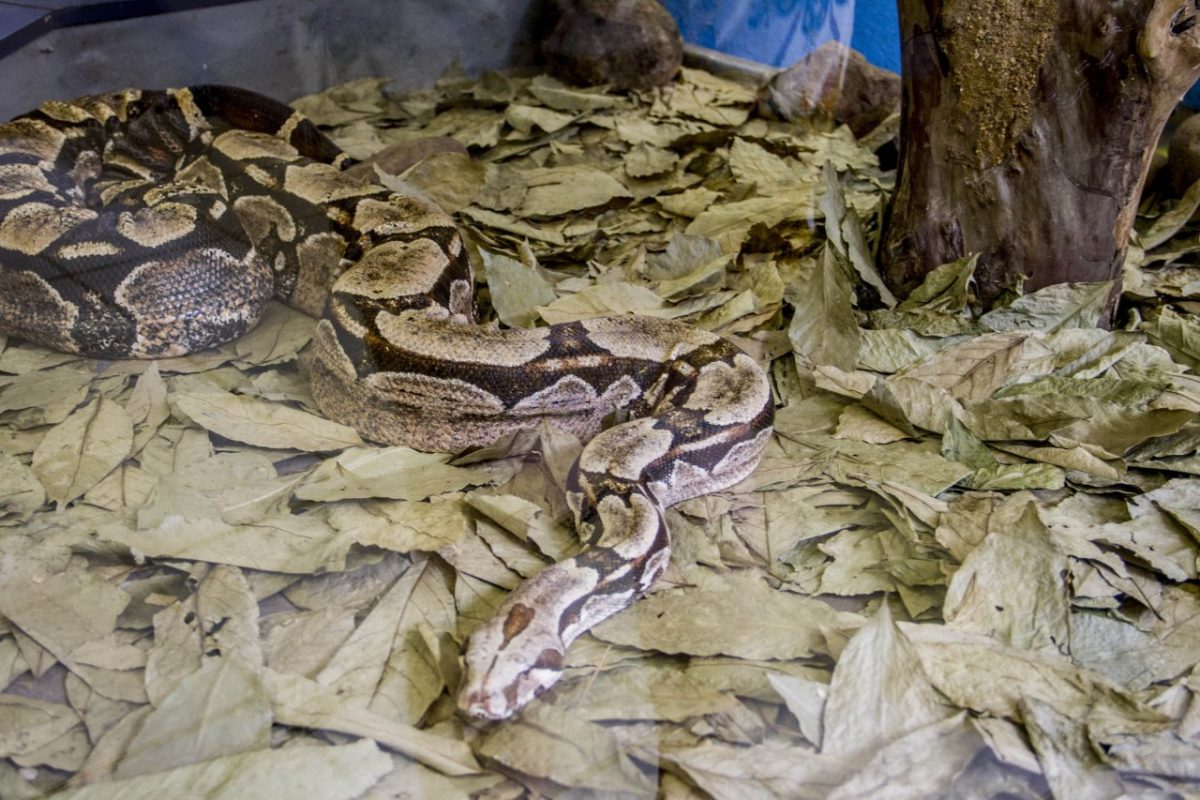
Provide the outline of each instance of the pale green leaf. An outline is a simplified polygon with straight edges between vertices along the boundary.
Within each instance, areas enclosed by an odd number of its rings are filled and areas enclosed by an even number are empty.
[[[679,159],[678,155],[665,149],[642,143],[631,149],[624,159],[625,171],[631,178],[645,178],[661,175],[672,170]]]
[[[555,560],[562,560],[579,547],[579,539],[568,520],[555,520],[537,504],[515,495],[504,495],[486,494],[478,491],[468,494],[465,501],[474,509],[521,540],[533,542],[542,553]]]
[[[852,305],[853,289],[836,260],[828,245],[823,252],[823,257],[814,263],[805,280],[789,288],[787,295],[796,310],[787,333],[794,351],[815,364],[832,366],[844,370],[852,370],[856,367],[861,338]]]
[[[931,386],[944,389],[960,402],[986,401],[999,388],[1015,380],[1048,372],[1054,366],[1054,354],[1034,335],[1023,333],[983,334],[933,353],[897,372],[897,377],[923,381]]]
[[[1031,652],[1065,653],[1069,642],[1069,598],[1061,577],[1067,567],[1066,556],[1058,550],[1030,500],[1019,496],[999,507],[989,520],[988,533],[978,547],[969,553],[951,581],[946,600],[945,613],[947,624],[968,631],[985,634],[999,641]]]
[[[829,684],[802,677],[786,675],[772,674],[768,676],[771,685],[783,700],[792,714],[797,719],[801,732],[815,747],[821,747],[823,739],[823,721],[825,706],[830,690]]]
[[[46,493],[33,470],[14,457],[0,451],[0,525],[12,525],[24,523],[46,500]]]
[[[214,388],[202,391],[172,394],[172,400],[176,407],[199,425],[224,437],[256,446],[272,448],[290,448],[314,452],[337,450],[363,444],[355,429],[288,406],[230,393]]]
[[[77,726],[82,727],[78,714],[69,706],[14,694],[2,694],[0,698],[0,756],[7,758],[21,758],[51,744]]]
[[[130,454],[133,443],[133,426],[129,416],[122,407],[102,396],[97,397],[74,412],[49,432],[34,451],[31,467],[46,490],[48,498],[61,506],[80,496],[95,485]]]
[[[638,663],[630,668],[605,670],[597,675],[588,675],[556,690],[557,705],[568,704],[574,714],[590,721],[615,721],[648,720],[681,722],[688,719],[730,712],[739,705],[732,695],[714,691],[690,677],[677,667]]]
[[[1069,328],[1092,328],[1096,326],[1113,293],[1113,282],[1108,281],[1092,283],[1069,283],[1053,285],[1019,297],[1006,307],[995,309],[980,317],[980,323],[994,331],[1038,330],[1048,332]]]
[[[417,551],[432,552],[456,545],[473,530],[473,520],[461,501],[433,502],[397,501],[380,500],[361,503],[338,503],[328,513],[329,525],[339,534],[338,538],[395,552],[406,553]]]
[[[347,707],[368,708],[389,718],[416,724],[445,686],[435,666],[425,660],[409,640],[421,624],[438,631],[449,631],[453,626],[453,601],[443,567],[433,560],[426,558],[417,561],[377,602],[316,677],[318,683],[334,691]]]
[[[837,255],[857,273],[859,277],[878,297],[880,303],[889,308],[894,307],[897,301],[876,268],[875,260],[867,243],[862,221],[855,210],[847,207],[845,194],[832,161],[823,161],[822,178],[825,184],[825,191],[820,198],[820,206],[825,218],[826,234]]]
[[[605,92],[603,89],[594,89],[570,87],[555,79],[546,75],[538,75],[532,79],[527,90],[549,108],[561,111],[582,112],[617,107],[625,103],[622,97]]]
[[[4,553],[0,560],[0,614],[61,661],[70,662],[71,654],[86,643],[105,637],[115,628],[118,617],[131,600],[129,595],[78,560],[68,560],[66,552],[53,547],[26,550],[21,553]]]
[[[200,669],[188,676],[145,718],[114,773],[115,779],[124,779],[200,763],[213,759],[261,750],[270,747],[271,710],[259,678],[251,668],[234,658],[210,658]]]
[[[442,112],[425,127],[423,133],[428,136],[450,136],[469,147],[493,147],[499,140],[505,122],[503,113],[485,109],[456,107]]]
[[[661,194],[656,197],[656,202],[667,211],[673,214],[690,219],[698,216],[711,206],[720,197],[719,193],[702,186],[670,194]]]
[[[612,732],[603,727],[580,718],[577,714],[542,704],[529,708],[520,719],[486,735],[478,745],[480,755],[506,768],[560,785],[611,793],[617,796],[646,796],[653,792],[653,782],[627,755]]]
[[[547,133],[553,133],[562,129],[573,122],[576,114],[557,112],[547,108],[516,103],[507,105],[504,114],[505,121],[516,130],[527,135],[531,134],[535,126]]]
[[[271,701],[276,723],[337,732],[372,740],[441,772],[448,775],[461,775],[479,772],[481,768],[464,742],[448,739],[344,702],[337,694],[315,682],[293,674],[284,674],[267,670],[264,675],[264,683]]]
[[[340,500],[369,497],[417,500],[462,489],[468,486],[487,484],[506,479],[514,466],[501,461],[460,467],[450,465],[451,455],[419,452],[402,446],[347,449],[335,457],[322,462],[320,466],[306,477],[296,489],[295,496],[301,499],[317,501]]]
[[[1060,797],[1121,797],[1129,795],[1115,770],[1104,766],[1096,750],[1088,740],[1084,723],[1080,718],[1062,711],[1050,703],[1031,698],[1023,702],[1021,710],[1026,732],[1036,753],[1044,775],[1055,796]]]
[[[573,211],[604,205],[615,199],[631,197],[630,193],[618,180],[608,173],[597,169],[571,166],[572,167],[545,168],[527,171],[525,176],[528,187],[521,209],[522,216],[558,216]]]
[[[238,338],[233,344],[238,360],[246,364],[259,365],[275,364],[295,357],[300,349],[309,341],[315,328],[315,322],[310,315],[276,302],[268,304],[258,324],[249,332]]]
[[[802,658],[829,651],[831,636],[837,636],[856,627],[861,621],[857,615],[835,611],[820,601],[783,591],[772,590],[752,574],[731,575],[724,585],[711,588],[682,588],[655,593],[593,629],[593,635],[605,641],[667,653],[683,653],[699,656],[724,654],[748,658]]]
[[[240,800],[258,797],[303,797],[307,800],[353,800],[391,769],[391,759],[369,739],[351,744],[325,747],[312,745],[259,750],[123,780],[98,783],[57,793],[56,797],[66,800],[159,800],[163,797],[202,797],[208,800]]]
[[[935,352],[940,346],[937,342],[945,340],[932,340],[922,336],[909,329],[864,329],[860,331],[861,338],[858,362],[862,369],[888,374],[896,372]]]
[[[791,158],[775,155],[757,143],[739,137],[734,139],[730,147],[729,166],[735,177],[740,181],[768,185],[777,183],[800,182],[814,183],[818,177],[816,169]]]
[[[1178,314],[1169,307],[1161,307],[1149,315],[1142,327],[1151,342],[1167,350],[1175,360],[1196,370],[1200,368],[1200,324],[1191,318]]]
[[[829,793],[829,800],[859,800],[863,798],[916,797],[943,797],[951,795],[984,748],[984,742],[968,721],[966,714],[960,714],[926,725],[910,732],[882,747],[852,776]]]
[[[1008,647],[993,639],[947,626],[899,623],[927,675],[937,690],[956,706],[985,715],[1020,719],[1021,704],[1030,697],[1040,700],[1077,719],[1093,713],[1156,719],[1156,714],[1100,674],[1080,668],[1061,656]]]
[[[178,516],[166,515],[156,527],[135,530],[118,523],[101,526],[97,533],[100,539],[120,544],[143,556],[158,558],[179,558],[296,574],[310,573],[319,569],[341,570],[347,552],[354,541],[352,534],[337,532],[318,512],[301,515],[288,514],[265,518],[248,525],[231,525],[215,519],[186,520]]]
[[[670,318],[675,314],[656,293],[642,286],[625,282],[614,282],[593,285],[573,294],[561,297],[549,304],[538,309],[543,319],[552,324],[627,313],[632,313]]]
[[[400,178],[404,183],[415,188],[449,213],[456,213],[476,200],[485,185],[486,166],[459,152],[434,153],[424,158],[405,171]],[[385,186],[391,183],[386,175],[382,180]]]
[[[480,252],[486,267],[487,281],[492,303],[500,320],[506,325],[512,327],[532,327],[538,320],[538,307],[551,304],[557,297],[552,285],[536,267],[531,267],[515,259],[482,248]]]
[[[59,368],[28,372],[13,377],[6,376],[0,384],[0,412],[20,411],[20,414],[10,414],[5,417],[16,427],[25,428],[62,422],[86,397],[90,386],[95,377],[95,373],[91,366],[74,363]]]
[[[1155,220],[1148,229],[1138,235],[1141,246],[1147,251],[1155,248],[1172,238],[1192,219],[1200,205],[1200,180],[1190,186],[1174,206]]]
[[[969,287],[973,278],[978,259],[978,255],[971,255],[939,266],[927,273],[923,281],[897,308],[902,311],[924,310],[951,313],[963,310],[966,306],[969,299]]]
[[[717,240],[732,251],[739,247],[752,227],[758,223],[770,228],[786,220],[793,219],[806,221],[815,215],[816,190],[815,186],[791,188],[765,197],[754,197],[732,202],[711,204],[694,218],[684,231],[690,235],[705,236]]]

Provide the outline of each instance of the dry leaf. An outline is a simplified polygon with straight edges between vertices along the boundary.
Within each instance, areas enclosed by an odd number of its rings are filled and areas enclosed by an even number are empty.
[[[988,522],[988,535],[965,559],[953,578],[946,596],[944,613],[948,625],[965,630],[985,634],[1001,642],[1032,652],[1063,653],[1069,643],[1069,600],[1063,578],[1067,570],[1066,556],[1058,549],[1030,500],[1019,495],[995,510]]]
[[[301,482],[294,493],[298,498],[316,501],[361,498],[384,498],[419,500],[471,486],[486,484],[505,479],[510,471],[506,464],[490,463],[467,467],[455,467],[448,463],[452,457],[447,454],[423,453],[405,446],[349,449],[324,462]]]
[[[269,694],[277,723],[340,732],[372,740],[448,775],[462,775],[477,772],[481,769],[465,744],[428,733],[396,721],[389,720],[373,712],[344,704],[337,695],[318,684],[293,674],[282,674],[267,670],[264,675],[264,683]]]
[[[249,797],[300,796],[314,800],[352,800],[392,768],[391,761],[370,739],[339,746],[320,746],[312,745],[252,751],[166,771],[59,792],[56,796],[69,800],[155,800],[164,796],[183,797],[193,796],[219,800],[238,800]]]
[[[73,413],[49,432],[34,451],[31,467],[45,488],[49,499],[62,506],[77,498],[96,484],[131,453],[133,442],[133,426],[128,414],[117,404],[103,396],[98,397]]]
[[[14,457],[0,452],[0,525],[18,525],[28,520],[31,515],[46,502],[46,493],[33,470]]]
[[[532,169],[526,173],[527,190],[520,213],[527,216],[559,216],[569,212],[603,205],[615,199],[630,197],[628,190],[615,178],[603,171],[578,167]]]
[[[258,676],[250,668],[234,658],[211,658],[174,688],[142,722],[114,773],[115,780],[164,771],[241,753],[261,750],[270,747],[271,712]]]
[[[813,263],[806,280],[789,288],[785,293],[796,309],[788,333],[794,352],[815,364],[832,366],[842,370],[852,370],[856,368],[860,344],[860,336],[852,306],[852,287],[834,257],[832,250],[827,247],[820,259]]]
[[[227,438],[262,447],[277,448],[290,448],[313,452],[336,450],[363,444],[362,440],[354,429],[306,412],[280,405],[213,389],[195,393],[174,394],[172,399],[178,409],[204,428]]]
[[[80,560],[68,560],[66,553],[51,547],[4,553],[0,557],[0,614],[60,660],[69,663],[73,652],[88,643],[106,637],[115,627],[118,617],[130,601],[130,596],[89,569]]]
[[[772,590],[753,574],[734,575],[717,587],[673,589],[652,594],[625,611],[593,629],[593,635],[607,642],[667,653],[683,653],[699,656],[723,654],[747,658],[802,658],[836,649],[844,637],[862,622],[858,615],[834,611],[822,602],[790,593]]]
[[[0,660],[0,682],[66,701],[16,723],[39,734],[0,765],[0,796],[23,798],[61,790],[54,780],[111,781],[116,764],[139,769],[262,743],[262,718],[226,737],[217,734],[224,693],[202,668],[206,652],[272,667],[263,680],[274,716],[268,748],[83,789],[84,796],[237,795],[505,797],[521,794],[749,798],[1000,795],[1026,797],[1093,792],[1187,794],[1195,785],[1196,589],[1200,460],[1200,328],[1192,321],[1200,295],[1194,191],[1180,203],[1144,198],[1143,249],[1131,246],[1123,274],[1126,330],[1091,328],[1107,285],[1052,286],[981,316],[972,293],[973,257],[939,267],[894,310],[874,266],[886,189],[895,181],[874,154],[895,132],[895,120],[857,143],[849,131],[757,119],[753,88],[687,68],[678,83],[650,94],[573,88],[549,78],[449,71],[436,85],[389,97],[369,78],[300,101],[354,157],[440,133],[470,144],[472,155],[429,158],[390,183],[455,208],[501,321],[517,326],[639,311],[729,334],[768,367],[782,405],[764,463],[735,491],[694,499],[668,511],[675,558],[656,592],[571,646],[565,681],[519,720],[480,731],[452,714],[461,643],[524,575],[580,546],[561,489],[580,447],[542,430],[536,461],[529,440],[456,460],[370,445],[319,418],[295,353],[312,332],[312,319],[272,303],[261,326],[235,343],[183,358],[103,365],[0,338]],[[80,415],[124,408],[130,445],[88,450]],[[82,482],[37,471],[57,436],[70,463],[109,463]],[[888,626],[839,609],[879,606],[882,591],[889,611],[922,621]],[[406,755],[380,755],[370,741],[338,749],[314,744],[363,735]],[[198,743],[172,754],[159,729]]]
[[[516,722],[485,737],[479,746],[479,754],[512,770],[549,781],[558,786],[583,788],[622,795],[647,796],[652,793],[653,785],[647,775],[638,768],[621,749],[614,735],[603,727],[580,719],[574,714],[544,705],[531,708]]]

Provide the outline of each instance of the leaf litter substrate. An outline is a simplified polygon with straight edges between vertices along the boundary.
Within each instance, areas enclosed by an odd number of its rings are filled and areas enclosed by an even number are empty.
[[[546,77],[445,75],[434,87],[390,96],[379,79],[358,80],[294,102],[357,159],[398,143],[449,135],[470,151],[436,153],[383,183],[434,199],[458,217],[492,315],[504,325],[529,326],[631,312],[679,319],[728,336],[769,367],[778,404],[776,435],[758,471],[736,487],[670,508],[673,563],[649,595],[572,646],[564,680],[514,721],[491,726],[461,719],[452,703],[465,638],[524,577],[578,549],[561,488],[580,443],[548,427],[460,458],[374,445],[315,411],[303,372],[313,319],[276,303],[253,332],[216,350],[157,362],[93,362],[8,339],[0,353],[0,777],[0,797],[128,798],[179,795],[349,797],[1018,797],[1197,796],[1200,777],[1200,602],[1196,577],[1200,520],[1200,330],[1199,187],[1179,199],[1148,196],[1124,273],[1126,324],[1116,331],[1096,328],[1108,284],[1053,286],[983,314],[972,305],[972,258],[941,266],[905,301],[890,295],[875,267],[881,212],[893,179],[874,153],[897,133],[894,117],[863,139],[820,121],[786,124],[757,117],[753,89],[691,68],[670,88],[635,95],[571,88]]]

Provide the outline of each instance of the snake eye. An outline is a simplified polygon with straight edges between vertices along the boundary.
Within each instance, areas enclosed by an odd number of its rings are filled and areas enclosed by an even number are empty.
[[[536,669],[547,669],[556,671],[560,671],[563,667],[563,652],[550,648],[544,649],[531,666]]]

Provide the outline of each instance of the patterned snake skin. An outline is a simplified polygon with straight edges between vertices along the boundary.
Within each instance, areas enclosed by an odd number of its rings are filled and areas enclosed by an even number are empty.
[[[131,90],[52,103],[0,127],[0,331],[57,349],[98,358],[157,358],[186,354],[230,340],[254,326],[272,295],[319,318],[312,347],[311,392],[323,413],[375,441],[443,452],[488,445],[504,434],[549,421],[589,441],[568,477],[567,497],[586,547],[577,556],[548,567],[512,592],[494,618],[471,636],[458,704],[467,714],[492,720],[508,717],[561,677],[565,649],[576,637],[645,593],[667,564],[671,548],[662,510],[673,503],[730,486],[754,469],[771,433],[772,401],[768,380],[753,359],[716,335],[671,321],[631,316],[595,319],[527,330],[502,330],[476,322],[472,271],[452,219],[436,207],[342,173],[348,160],[315,126],[289,107],[244,90],[213,85],[166,91]],[[630,420],[601,431],[602,420],[615,409],[626,409]]]

